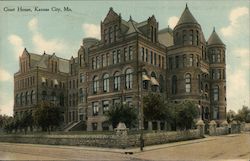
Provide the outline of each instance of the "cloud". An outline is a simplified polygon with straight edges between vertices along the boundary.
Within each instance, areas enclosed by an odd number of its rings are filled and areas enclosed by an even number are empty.
[[[0,81],[12,81],[12,77],[13,78],[10,73],[5,70],[0,68]]]
[[[34,18],[32,19],[28,22],[28,26],[31,31],[36,32],[38,28],[38,22],[37,18]]]
[[[250,68],[250,62],[249,64],[250,56],[250,50],[245,48],[238,48],[233,51],[233,52],[236,57],[240,58],[240,66],[245,72],[249,72]],[[238,67],[239,69],[239,66]]]
[[[221,28],[221,33],[222,31],[223,36],[233,36],[235,32],[239,30],[240,27],[242,27],[241,23],[248,23],[249,21],[250,20],[244,21],[240,19],[243,17],[248,17],[249,19],[249,14],[249,9],[246,7],[240,7],[236,8],[233,8],[235,9],[231,10],[229,17],[230,24],[226,27]],[[247,30],[249,30],[248,28]]]
[[[173,29],[175,27],[179,20],[179,17],[173,16],[168,19],[168,23],[169,27]]]
[[[9,36],[8,35],[8,40],[10,44],[12,44],[14,48],[13,49],[15,53],[15,58],[16,58],[18,59],[20,55],[21,55],[23,50],[24,50],[23,44],[23,40],[20,36],[13,34]]]
[[[52,39],[46,39],[43,34],[39,32],[39,25],[38,20],[37,18],[33,18],[28,22],[28,26],[29,30],[33,32],[32,40],[34,47],[33,51],[34,50],[37,52],[46,51],[46,53],[52,53],[54,52],[62,54],[63,53],[68,55],[69,54],[64,52],[67,50],[68,50],[68,44],[62,40],[56,38]],[[62,56],[61,54],[60,56]]]
[[[250,102],[249,103],[250,94],[248,89],[250,88],[249,85],[246,73],[242,69],[238,69],[233,72],[228,73],[227,94],[228,109],[231,109],[237,111],[237,109],[241,108],[242,105],[245,104],[249,106]]]
[[[84,23],[82,26],[82,28],[84,32],[86,37],[93,37],[99,39],[100,39],[100,27],[99,25]]]

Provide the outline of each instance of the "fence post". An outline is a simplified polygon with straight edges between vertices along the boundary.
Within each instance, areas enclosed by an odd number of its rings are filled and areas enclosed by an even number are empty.
[[[119,123],[115,129],[117,140],[117,147],[119,147],[125,149],[127,146],[128,148],[128,127],[127,129],[125,123],[119,122]]]
[[[229,125],[227,121],[228,120],[224,120],[221,124],[221,127],[225,127],[224,128],[226,132],[224,133],[227,134],[229,133],[229,129],[228,125]]]
[[[205,125],[203,121],[204,120],[200,120],[196,123],[197,129],[198,129],[200,133],[200,137],[204,137],[205,131]]]
[[[215,121],[213,119],[211,122],[210,120],[209,127],[209,135],[216,135],[216,127],[217,125]]]

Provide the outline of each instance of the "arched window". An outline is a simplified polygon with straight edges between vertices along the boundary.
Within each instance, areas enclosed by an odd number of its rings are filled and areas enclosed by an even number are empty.
[[[189,65],[190,67],[193,66],[193,54],[189,55]]]
[[[191,91],[191,73],[190,75],[189,73],[185,75],[185,89],[186,93],[190,93]]]
[[[218,101],[219,99],[219,86],[217,85],[213,87],[213,99],[214,101]]]
[[[115,72],[114,77],[114,89],[115,91],[119,91],[120,89],[120,80],[121,80],[120,76],[118,72]]]
[[[47,92],[46,91],[42,91],[42,100],[46,100],[47,98],[46,99],[47,96]]]
[[[130,68],[126,70],[125,73],[125,88],[127,89],[131,89],[132,87],[132,82],[133,84],[132,80],[133,82],[132,73],[132,68],[131,70]]]
[[[99,86],[98,77],[96,76],[94,76],[93,81],[93,94],[96,94],[98,90]]]
[[[172,78],[172,94],[177,94],[177,76],[174,75]]]
[[[30,96],[30,103],[33,104],[33,95],[34,91],[32,89]]]
[[[147,72],[144,68],[142,74],[142,83],[143,89],[148,89],[150,79],[147,74]]]
[[[20,105],[24,104],[23,103],[23,93],[21,93],[20,96]]]
[[[159,79],[160,77],[160,92],[162,93],[164,89],[164,80],[162,75],[160,75]]]
[[[57,99],[56,98],[56,93],[53,91],[51,94],[51,101],[53,101],[55,103]]]
[[[109,75],[107,74],[106,73],[103,77],[103,92],[109,92]]]
[[[25,105],[29,104],[28,103],[28,90],[25,94]]]
[[[16,94],[15,99],[15,105],[19,105],[19,96],[20,95]]]
[[[64,94],[62,92],[60,95],[60,106],[64,106]]]

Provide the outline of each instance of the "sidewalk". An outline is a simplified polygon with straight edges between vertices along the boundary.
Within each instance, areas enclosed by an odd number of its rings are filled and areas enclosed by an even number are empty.
[[[216,140],[216,137],[210,136],[205,138],[200,139],[184,141],[169,143],[165,144],[153,145],[147,146],[143,148],[143,151],[140,151],[140,147],[123,149],[111,148],[94,147],[84,146],[71,146],[53,145],[34,144],[26,144],[24,145],[28,145],[31,147],[35,147],[37,146],[49,148],[53,148],[70,149],[76,149],[90,151],[108,152],[126,154],[131,154],[138,153],[142,152],[155,150],[164,148],[168,148],[173,147],[185,145],[192,144],[209,141]],[[13,144],[11,143],[4,143],[7,144]],[[15,144],[17,144],[16,142]]]

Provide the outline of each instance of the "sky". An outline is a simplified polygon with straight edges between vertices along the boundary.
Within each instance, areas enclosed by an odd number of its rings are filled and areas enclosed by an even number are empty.
[[[130,15],[135,21],[140,22],[145,20],[150,16],[154,15],[159,23],[159,28],[174,27],[185,8],[186,1],[159,0],[153,1],[145,1],[141,0],[135,1],[121,1],[21,1],[0,1],[0,114],[13,115],[14,91],[13,87],[14,85],[13,79],[14,73],[18,71],[19,67],[19,57],[25,48],[32,53],[42,54],[45,50],[49,55],[55,52],[57,56],[69,59],[72,55],[76,56],[83,38],[88,37],[100,38],[100,22],[104,19],[108,12],[111,6],[115,12],[120,13],[124,20],[129,20]],[[227,102],[227,111],[232,110],[236,111],[244,105],[250,107],[250,39],[249,10],[250,2],[247,0],[225,0],[219,1],[212,0],[208,1],[203,0],[188,1],[188,8],[201,26],[207,41],[215,26],[216,31],[222,40],[226,44]],[[30,8],[33,12],[18,12],[17,7]],[[47,8],[51,11],[33,11],[35,7],[42,9]],[[63,11],[63,7],[68,7],[72,11]],[[60,8],[62,12],[52,11],[52,9]],[[10,10],[14,8],[16,11],[3,11],[7,9]]]

